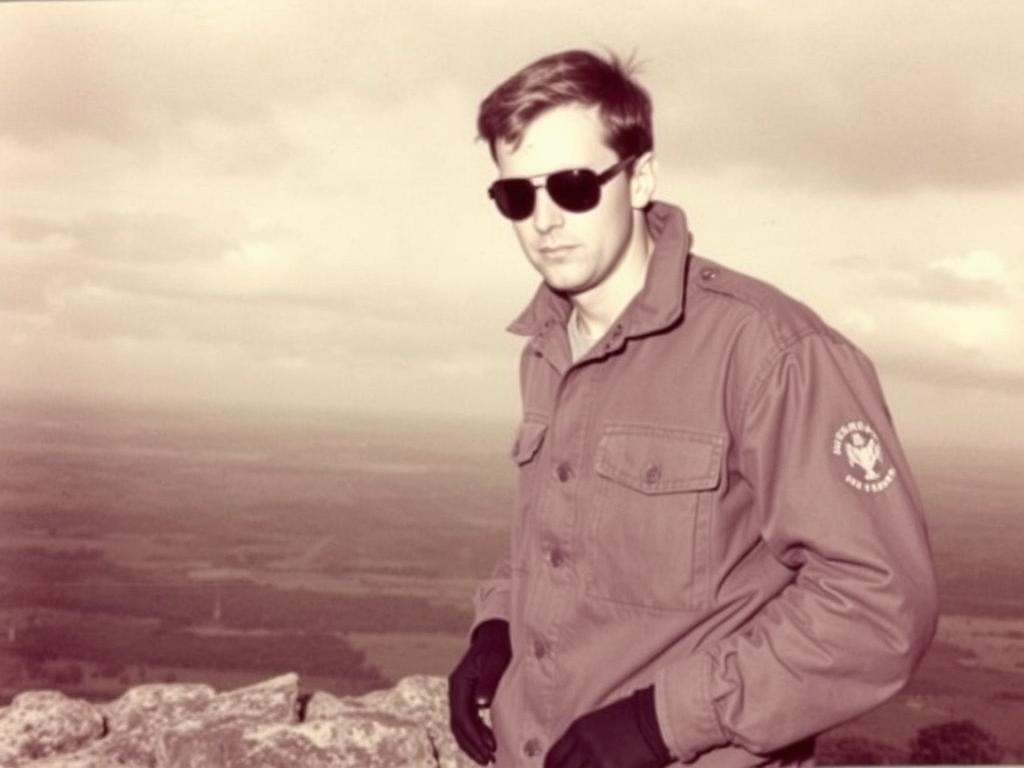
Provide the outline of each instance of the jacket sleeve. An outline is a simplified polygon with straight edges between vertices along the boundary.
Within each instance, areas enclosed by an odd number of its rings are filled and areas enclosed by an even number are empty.
[[[473,596],[474,618],[471,626],[466,636],[467,644],[471,643],[473,633],[478,626],[489,619],[501,619],[509,622],[510,569],[510,557],[504,556],[497,563],[490,576],[479,584]]]
[[[773,556],[795,574],[794,580],[766,605],[740,631],[657,673],[655,684],[658,721],[674,756],[686,761],[715,746],[734,744],[756,753],[768,753],[816,734],[869,710],[896,694],[906,683],[935,632],[938,597],[920,497],[899,444],[871,362],[846,341],[813,332],[780,351],[751,386],[744,409],[742,433],[735,436],[740,474],[753,490],[760,533]]]

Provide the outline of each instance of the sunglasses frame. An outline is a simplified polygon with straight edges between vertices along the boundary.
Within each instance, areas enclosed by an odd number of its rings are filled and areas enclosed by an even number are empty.
[[[588,168],[579,168],[565,169],[546,174],[528,177],[514,177],[496,180],[488,189],[488,194],[502,215],[513,221],[521,221],[532,215],[536,206],[536,190],[542,187],[548,189],[548,193],[554,203],[564,210],[573,213],[582,213],[597,207],[601,198],[601,188],[628,165],[636,159],[637,155],[632,155],[617,162],[602,172],[596,172]],[[595,195],[592,202],[580,208],[574,208],[557,199],[558,193],[553,194],[548,185],[553,177],[563,177],[582,176],[585,180],[588,176],[593,177]],[[529,207],[522,216],[512,216],[513,211],[506,209],[499,200],[500,191],[503,186],[507,188],[513,185],[522,187],[529,184],[531,196]],[[532,180],[543,175],[543,181],[537,182]]]

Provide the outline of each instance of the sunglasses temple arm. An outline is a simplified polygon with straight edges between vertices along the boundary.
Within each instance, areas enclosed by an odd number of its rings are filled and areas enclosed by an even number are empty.
[[[598,182],[603,185],[607,181],[613,177],[629,164],[637,158],[636,154],[623,159],[603,172],[597,175]]]

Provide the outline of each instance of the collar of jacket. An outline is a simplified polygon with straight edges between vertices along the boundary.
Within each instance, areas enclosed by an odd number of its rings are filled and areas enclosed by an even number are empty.
[[[625,309],[616,324],[620,338],[642,335],[662,329],[675,322],[682,314],[685,301],[683,286],[687,259],[692,241],[684,212],[681,208],[662,202],[653,202],[646,214],[646,222],[655,245],[648,267],[643,288]],[[554,291],[542,282],[528,305],[506,330],[517,335],[537,336],[555,324],[565,326],[571,310],[571,302],[567,297]]]

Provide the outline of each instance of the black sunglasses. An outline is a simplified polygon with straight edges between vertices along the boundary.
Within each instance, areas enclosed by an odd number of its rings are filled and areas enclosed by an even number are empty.
[[[634,160],[636,156],[629,156],[600,173],[584,168],[558,171],[546,176],[544,182],[536,183],[529,177],[499,179],[489,187],[488,192],[499,210],[505,217],[516,221],[524,219],[532,214],[535,206],[537,188],[544,187],[553,201],[564,210],[576,213],[588,211],[596,207],[600,200],[601,187]]]

